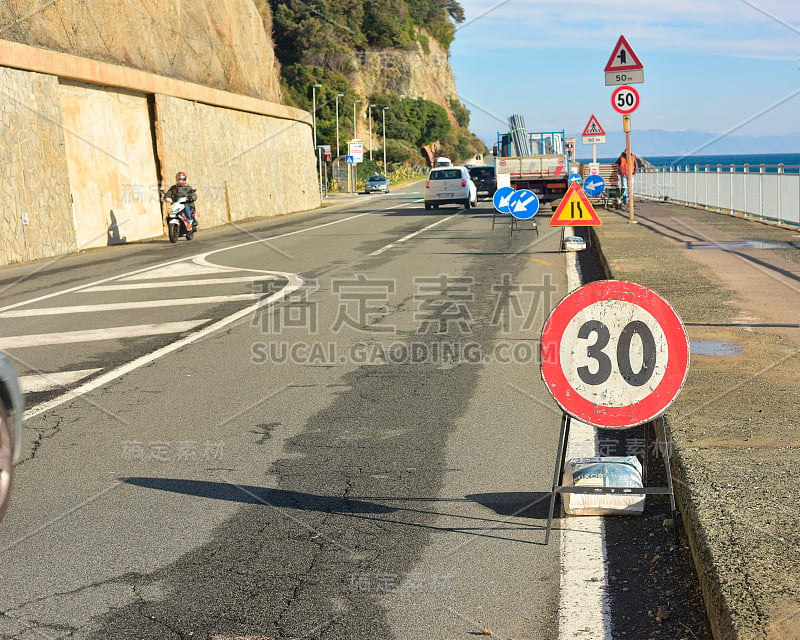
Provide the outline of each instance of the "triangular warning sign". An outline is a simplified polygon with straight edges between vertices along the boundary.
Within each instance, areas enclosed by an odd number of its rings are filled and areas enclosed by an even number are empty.
[[[581,136],[605,136],[606,134],[596,117],[592,115],[583,132]]]
[[[551,219],[549,225],[554,226],[597,226],[603,224],[580,186],[577,182],[573,182],[569,188]]]
[[[643,70],[644,66],[637,56],[623,35],[620,37],[611,55],[605,68],[605,72],[632,70]]]

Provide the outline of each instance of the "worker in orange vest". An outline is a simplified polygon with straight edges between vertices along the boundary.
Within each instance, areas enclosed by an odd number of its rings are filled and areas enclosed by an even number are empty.
[[[628,182],[628,164],[626,151],[623,150],[616,163],[619,180],[622,190],[621,200],[624,205],[628,202],[629,185]],[[637,160],[635,156],[631,153],[632,171],[631,176],[635,175]]]

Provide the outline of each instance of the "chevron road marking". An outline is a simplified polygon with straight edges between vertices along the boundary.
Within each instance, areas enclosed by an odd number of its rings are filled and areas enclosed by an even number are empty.
[[[20,376],[19,380],[22,389],[25,394],[36,393],[58,388],[63,388],[78,381],[102,370],[100,367],[93,369],[79,370],[48,373],[42,373]]]
[[[204,323],[210,322],[210,318],[190,321],[155,324],[148,324],[63,332],[0,337],[0,350],[10,350],[23,348],[96,341],[178,333],[190,331]]]

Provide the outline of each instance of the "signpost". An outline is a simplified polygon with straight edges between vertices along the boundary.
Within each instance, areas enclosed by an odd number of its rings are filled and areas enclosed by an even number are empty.
[[[643,83],[644,79],[643,70],[645,68],[623,35],[620,37],[605,67],[605,84],[608,86]]]
[[[553,311],[544,326],[541,345],[542,359],[541,374],[551,394],[566,413],[589,424],[610,429],[636,426],[659,417],[674,400],[682,386],[688,371],[689,343],[683,324],[675,311],[665,300],[643,286],[628,282],[609,280],[590,283],[567,296]]]
[[[558,207],[551,218],[549,224],[552,226],[599,226],[602,222],[578,182],[573,182],[567,191]]]
[[[612,94],[611,102],[615,110],[623,115],[623,129],[626,135],[627,178],[628,192],[629,223],[635,223],[634,212],[634,203],[632,183],[633,177],[633,166],[630,142],[630,135],[631,127],[630,114],[638,108],[640,100],[638,92],[629,84],[644,83],[644,66],[624,36],[620,36],[605,67],[605,82],[607,86],[620,85]]]
[[[606,134],[596,117],[592,115],[582,134],[582,143],[585,145],[591,144],[593,147],[592,158],[592,162],[596,164],[597,160],[596,145],[606,143]]]
[[[663,414],[679,393],[688,372],[689,358],[689,342],[683,323],[669,303],[652,291],[636,283],[607,280],[592,282],[567,295],[553,310],[544,325],[541,340],[541,376],[551,394],[563,411],[562,427],[557,453],[546,538],[548,543],[556,493],[581,493],[587,487],[565,487],[560,484],[563,472],[571,419],[575,418],[594,426],[609,429],[624,429],[648,423],[660,417],[659,441],[663,448],[667,487],[619,488],[592,488],[594,493],[670,494],[674,519],[676,510]]]
[[[599,174],[592,174],[587,177],[583,184],[584,193],[591,197],[597,197],[601,195],[605,188],[605,181]]]
[[[537,196],[532,190],[516,190],[510,197],[508,205],[509,211],[514,218],[522,220],[526,220],[534,217],[538,211],[539,207],[539,201]]]
[[[611,99],[612,107],[619,113],[623,115],[628,115],[632,113],[638,108],[640,100],[640,96],[637,90],[629,86],[619,86],[612,93]]]

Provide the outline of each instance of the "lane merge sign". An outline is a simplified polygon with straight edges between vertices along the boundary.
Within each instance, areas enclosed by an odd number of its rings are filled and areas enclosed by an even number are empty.
[[[513,188],[509,186],[498,188],[493,197],[493,204],[495,209],[500,213],[507,214],[511,214],[510,205],[509,207],[511,196],[517,191]]]
[[[582,144],[588,145],[589,144],[606,144],[606,134],[596,117],[592,115],[582,134]]]
[[[510,197],[508,206],[511,215],[518,219],[526,220],[534,217],[538,211],[539,207],[539,200],[537,196],[533,191],[522,189],[514,192]]]
[[[605,85],[609,86],[642,83],[644,82],[644,66],[627,41],[624,36],[620,36],[605,67]]]
[[[649,289],[631,282],[604,280],[590,283],[566,296],[551,313],[544,326],[541,341],[541,376],[551,394],[564,412],[586,423],[603,428],[628,428],[648,422],[662,415],[677,396],[686,378],[689,364],[689,342],[683,323],[669,303]]]
[[[602,224],[600,219],[583,190],[578,182],[572,182],[561,202],[548,223],[552,226],[597,226]]]
[[[637,90],[629,86],[619,86],[612,92],[611,101],[613,107],[619,114],[626,115],[633,113],[638,108],[640,101],[640,96]]]

